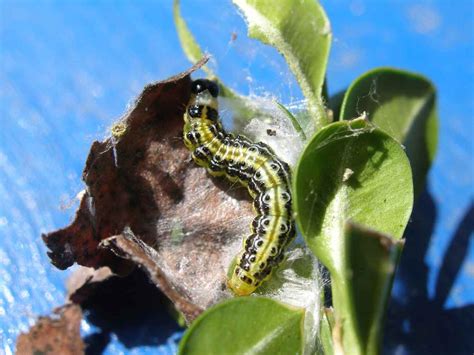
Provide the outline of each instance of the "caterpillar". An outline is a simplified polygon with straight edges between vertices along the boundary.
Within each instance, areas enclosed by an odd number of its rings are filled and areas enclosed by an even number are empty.
[[[295,227],[292,219],[291,182],[291,173],[289,165],[278,158],[269,146],[261,142],[255,143],[240,135],[235,136],[224,130],[218,114],[218,99],[219,89],[215,82],[203,78],[192,82],[190,99],[185,111],[183,133],[185,146],[189,149],[196,164],[207,169],[212,176],[224,176],[232,182],[238,182],[247,188],[250,195],[253,199],[253,206],[257,215],[252,221],[250,234],[243,240],[243,250],[236,256],[236,263],[231,276],[227,281],[228,287],[238,296],[250,295],[263,282],[269,278],[272,272],[283,260],[285,247],[292,241],[295,235]]]

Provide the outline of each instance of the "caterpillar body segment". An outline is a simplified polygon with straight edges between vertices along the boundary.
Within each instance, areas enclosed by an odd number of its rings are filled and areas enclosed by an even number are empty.
[[[237,295],[249,295],[268,278],[283,259],[285,247],[295,238],[295,228],[292,220],[291,197],[291,173],[288,165],[277,157],[269,146],[261,142],[255,143],[240,135],[236,136],[224,130],[218,114],[218,88],[215,82],[201,79],[193,82],[191,98],[188,104],[184,118],[185,123],[183,132],[185,145],[191,151],[193,160],[200,166],[205,167],[210,174],[216,176],[225,176],[231,181],[238,182],[246,187],[254,200],[253,206],[257,215],[251,225],[251,234],[243,240],[243,249],[236,258],[237,262],[228,283],[229,288]]]

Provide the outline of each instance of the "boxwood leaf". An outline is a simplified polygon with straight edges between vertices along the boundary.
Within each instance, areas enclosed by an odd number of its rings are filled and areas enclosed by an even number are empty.
[[[334,353],[333,344],[332,334],[333,330],[333,324],[331,323],[331,319],[333,316],[333,308],[325,308],[322,316],[320,322],[320,349],[321,349],[320,353],[323,354],[330,355]]]
[[[204,55],[204,54],[200,47],[186,23],[181,15],[179,0],[174,0],[173,5],[173,16],[179,40],[182,48],[185,54],[189,61],[193,64],[199,61]],[[206,74],[211,77],[215,77],[215,75],[210,68],[206,65],[201,68],[206,72]]]
[[[181,46],[188,60],[193,64],[200,60],[205,55],[200,46],[181,15],[180,4],[179,0],[174,0],[173,5],[173,12],[174,20]],[[202,68],[211,80],[217,81],[220,87],[220,96],[238,100],[244,100],[244,98],[222,83],[215,73],[206,65],[202,67]]]
[[[338,346],[344,349],[351,349],[352,354],[378,354],[380,350],[383,324],[387,302],[390,293],[394,272],[403,247],[403,241],[397,240],[389,236],[350,222],[346,224],[342,251],[344,267],[332,277],[333,303],[337,318],[341,325],[342,337]]]
[[[389,68],[377,68],[366,73],[354,81],[348,89],[344,98],[340,115],[341,119],[352,119],[360,115],[363,111],[367,112],[369,120],[392,136],[404,145],[412,166],[416,194],[421,191],[429,168],[435,156],[437,141],[437,127],[436,92],[435,88],[429,80],[415,73]]]
[[[392,278],[400,250],[397,240],[401,239],[412,209],[413,201],[413,188],[410,166],[407,156],[399,143],[382,130],[373,127],[367,120],[360,118],[355,120],[335,122],[325,127],[315,135],[305,149],[295,170],[294,187],[296,220],[306,242],[322,263],[329,269],[331,276],[335,323],[333,330],[333,348],[349,350],[355,354],[376,353],[380,339],[380,329],[386,302],[390,290]],[[353,227],[353,222],[366,227]]]
[[[295,200],[296,220],[306,240],[315,253],[317,257],[327,259],[328,251],[332,250],[338,238],[342,237],[345,223],[350,219],[356,222],[397,238],[401,238],[412,209],[413,201],[412,179],[410,165],[404,151],[398,142],[380,129],[373,127],[366,119],[361,118],[350,121],[343,121],[332,123],[324,128],[314,136],[304,150],[297,165],[293,182]],[[328,259],[326,264],[333,264]]]
[[[303,335],[304,309],[290,308],[276,301],[261,297],[240,297],[227,300],[207,310],[196,320],[186,332],[180,344],[179,353],[184,354],[274,354],[301,354],[303,350]]]
[[[295,129],[295,130],[300,136],[302,141],[306,141],[307,138],[298,120],[285,106],[280,103],[276,101],[277,106],[284,112],[292,124]]]
[[[294,74],[308,102],[308,108],[314,120],[315,130],[320,128],[329,121],[321,98],[332,34],[328,18],[319,3],[313,0],[233,0],[243,13],[247,21],[249,30],[249,36],[275,47],[284,57],[289,67]],[[314,132],[305,132],[310,134]]]

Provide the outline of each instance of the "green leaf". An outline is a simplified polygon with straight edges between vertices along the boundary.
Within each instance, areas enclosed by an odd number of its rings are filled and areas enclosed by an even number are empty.
[[[341,323],[342,344],[337,344],[352,354],[376,354],[380,352],[385,311],[391,288],[395,270],[403,245],[403,241],[398,241],[387,235],[382,234],[352,223],[346,223],[343,243],[345,248],[342,252],[343,268],[332,276],[333,304],[337,321]]]
[[[325,254],[337,237],[342,237],[345,222],[350,219],[379,231],[401,238],[412,209],[413,195],[410,165],[405,153],[400,144],[383,131],[371,126],[370,122],[360,118],[355,120],[336,122],[325,127],[314,136],[303,152],[295,172],[294,187],[296,219],[310,247],[315,251],[320,247]]]
[[[321,98],[330,46],[332,36],[329,22],[323,8],[314,0],[233,0],[246,17],[249,30],[249,36],[275,47],[284,57],[300,86],[303,93],[308,101],[308,108],[314,120],[315,131],[328,123],[327,115]]]
[[[303,331],[304,313],[303,309],[290,308],[280,303],[270,299],[259,297],[241,297],[227,300],[211,308],[202,314],[191,326],[186,332],[180,344],[179,353],[184,354],[265,354],[301,354],[303,347]]]
[[[333,310],[331,309],[325,308],[322,316],[320,322],[320,340],[323,351],[322,353],[326,355],[331,355],[334,353],[333,344],[332,333],[333,329],[330,317],[333,317]]]
[[[351,119],[360,115],[363,111],[367,112],[369,120],[392,136],[404,145],[412,166],[416,193],[421,192],[427,173],[436,153],[437,139],[437,128],[436,91],[431,82],[422,76],[409,72],[388,68],[378,68],[364,74],[352,83],[345,96],[341,111],[341,119]]]
[[[180,0],[174,0],[173,5],[173,12],[174,20],[181,46],[187,58],[193,64],[200,60],[205,55],[187,25],[184,19],[181,15],[180,4]],[[220,88],[220,96],[242,101],[243,98],[225,85],[218,79],[214,72],[206,66],[201,67],[211,79],[217,81]]]
[[[285,106],[280,103],[276,101],[275,101],[277,105],[286,115],[292,124],[295,130],[300,136],[302,141],[306,141],[307,138],[300,124],[297,119]]]
[[[175,24],[180,42],[184,52],[189,61],[193,64],[199,61],[204,55],[199,45],[195,39],[181,15],[179,0],[174,0],[173,5],[173,15]],[[205,64],[202,68],[208,76],[215,77],[214,73]]]
[[[255,291],[254,296],[260,296],[278,301],[289,306],[304,309],[306,315],[303,328],[304,335],[304,354],[312,354],[320,348],[317,340],[318,335],[320,308],[322,294],[319,264],[311,251],[303,242],[298,240],[285,252],[285,258],[269,279],[267,280]],[[231,276],[236,262],[236,258],[234,258],[229,267],[227,274],[228,278]]]
[[[377,354],[380,335],[381,322],[399,252],[396,240],[401,239],[413,207],[413,187],[409,161],[400,144],[382,130],[375,128],[365,119],[360,118],[352,121],[341,121],[326,126],[314,136],[303,152],[295,172],[294,189],[296,220],[306,242],[317,257],[329,270],[331,275],[335,323],[333,330],[333,348],[350,350],[350,354]],[[348,222],[360,224],[391,236],[374,237],[375,232],[354,228]],[[396,248],[396,252],[386,252],[387,245]],[[342,339],[339,345],[334,339]]]

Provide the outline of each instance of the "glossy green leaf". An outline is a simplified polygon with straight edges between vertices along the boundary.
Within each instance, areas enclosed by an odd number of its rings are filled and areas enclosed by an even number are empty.
[[[304,310],[288,307],[273,300],[261,297],[241,297],[227,300],[211,308],[202,314],[191,326],[186,332],[180,344],[179,353],[184,354],[295,354],[302,354],[303,344],[303,332]]]
[[[247,21],[249,30],[249,36],[259,40],[276,48],[284,57],[289,67],[294,74],[308,102],[308,108],[314,120],[315,131],[329,122],[321,97],[326,72],[326,68],[332,35],[329,22],[324,11],[316,0],[233,0],[243,13]]]
[[[367,112],[369,120],[392,136],[404,145],[412,166],[416,193],[420,192],[425,181],[425,177],[434,158],[437,144],[437,127],[436,90],[430,81],[419,75],[404,71],[388,68],[379,68],[368,72],[357,79],[348,89],[344,99],[341,111],[341,119],[351,119],[358,116],[363,112]]]
[[[332,329],[342,336],[333,336],[333,340],[341,338],[341,344],[333,343],[334,350],[342,348],[353,354],[375,353],[380,340],[380,327],[398,253],[387,252],[379,246],[398,245],[394,240],[401,239],[412,209],[413,201],[413,189],[410,165],[407,156],[399,143],[382,130],[375,128],[365,119],[360,118],[355,120],[336,122],[325,127],[314,136],[303,152],[295,172],[294,185],[296,220],[306,242],[318,258],[331,272],[335,325]],[[393,237],[374,238],[374,233],[348,227],[349,220]]]

